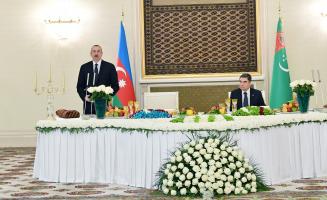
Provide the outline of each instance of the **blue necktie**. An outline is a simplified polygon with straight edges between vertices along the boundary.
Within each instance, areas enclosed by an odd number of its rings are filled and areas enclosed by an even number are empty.
[[[244,98],[243,107],[247,107],[249,105],[248,100],[247,92],[244,92]]]

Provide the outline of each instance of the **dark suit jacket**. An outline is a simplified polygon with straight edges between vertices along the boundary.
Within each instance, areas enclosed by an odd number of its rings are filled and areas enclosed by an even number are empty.
[[[78,78],[77,87],[77,91],[79,95],[83,102],[83,110],[85,107],[85,114],[95,114],[94,104],[92,102],[92,104],[88,102],[87,101],[85,106],[85,101],[86,89],[89,87],[103,85],[107,86],[111,86],[114,91],[113,95],[114,95],[118,92],[119,88],[117,74],[115,66],[111,63],[102,60],[99,73],[97,80],[94,80],[95,84],[93,86],[93,73],[94,75],[93,68],[93,62],[91,61],[86,63],[81,66]],[[89,78],[88,85],[87,84],[87,74],[89,74]],[[91,111],[92,108],[92,113]]]
[[[263,99],[262,94],[260,90],[255,90],[257,89],[250,88],[250,105],[253,106],[265,106],[264,100]],[[230,98],[233,99],[238,99],[237,105],[237,109],[243,108],[242,107],[242,90],[240,89],[236,89],[231,92]]]

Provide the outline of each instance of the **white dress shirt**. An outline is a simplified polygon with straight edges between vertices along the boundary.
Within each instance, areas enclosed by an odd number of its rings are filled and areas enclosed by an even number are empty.
[[[244,104],[244,92],[247,92],[248,104],[248,106],[252,105],[250,103],[250,87],[247,91],[243,91],[242,89],[242,107]]]
[[[98,66],[98,74],[99,74],[102,60],[100,60],[96,63],[97,62],[93,61],[93,73],[95,70],[95,64],[98,64],[97,68]]]

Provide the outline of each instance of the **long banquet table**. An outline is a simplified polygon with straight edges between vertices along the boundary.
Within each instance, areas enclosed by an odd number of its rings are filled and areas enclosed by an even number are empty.
[[[83,120],[79,119],[50,121],[39,121],[37,126],[38,134],[33,176],[43,181],[68,183],[83,182],[114,183],[146,188],[153,188],[156,180],[156,173],[175,148],[187,141],[195,134],[204,136],[211,132],[231,134],[247,157],[255,161],[262,170],[266,180],[267,184],[276,184],[295,179],[327,176],[327,114],[317,113],[282,115],[269,116],[239,117],[230,123],[220,120],[211,123],[207,122],[193,123],[189,120],[182,124],[173,124],[167,119],[153,119],[141,120],[127,119]]]

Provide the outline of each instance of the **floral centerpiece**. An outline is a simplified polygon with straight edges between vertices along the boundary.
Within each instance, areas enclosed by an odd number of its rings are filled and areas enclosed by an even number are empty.
[[[111,100],[112,98],[113,90],[111,87],[107,87],[104,85],[99,85],[101,86],[94,87],[90,87],[86,90],[90,93],[91,93],[91,100],[95,102],[96,115],[98,119],[103,119],[105,116],[105,114],[107,106],[107,102]]]
[[[297,80],[290,83],[293,93],[294,91],[297,95],[297,99],[299,106],[299,110],[303,113],[307,112],[308,110],[308,108],[310,97],[314,95],[314,88],[316,85],[317,84],[309,80]]]
[[[141,110],[137,112],[130,116],[130,118],[135,119],[147,119],[164,118],[170,118],[172,117],[167,111],[159,109],[150,109],[146,110]]]
[[[158,173],[159,177],[157,184],[158,188],[165,194],[175,196],[194,196],[203,195],[208,192],[215,196],[234,194],[236,195],[252,193],[268,189],[263,180],[260,171],[250,163],[241,150],[237,147],[235,143],[229,142],[232,140],[227,136],[214,136],[201,137],[184,144],[173,153],[167,163],[164,164]]]

